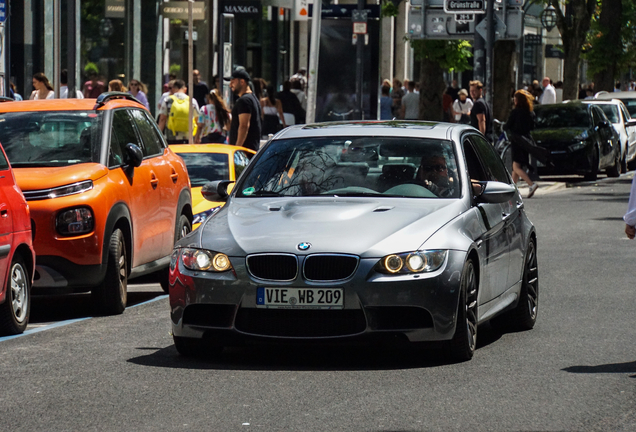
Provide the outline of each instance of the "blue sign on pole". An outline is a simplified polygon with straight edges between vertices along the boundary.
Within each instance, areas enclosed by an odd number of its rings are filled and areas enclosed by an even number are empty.
[[[0,23],[4,23],[6,21],[7,15],[7,7],[6,9],[7,0],[0,0]]]

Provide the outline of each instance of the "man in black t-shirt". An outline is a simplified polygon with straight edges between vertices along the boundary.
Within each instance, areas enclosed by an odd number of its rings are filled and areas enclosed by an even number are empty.
[[[234,145],[241,146],[255,150],[259,150],[261,134],[261,108],[260,103],[249,86],[250,78],[249,74],[243,69],[237,69],[232,74],[230,85],[231,90],[239,97],[234,104],[232,111],[232,116],[229,139],[229,143]]]
[[[483,85],[480,81],[476,80],[474,81],[470,81],[470,94],[473,101],[473,106],[470,113],[470,124],[477,129],[489,139],[491,139],[492,131],[492,116],[490,108],[482,97]]]
[[[192,73],[193,73],[194,88],[193,89],[193,96],[199,105],[199,107],[204,107],[207,103],[206,96],[210,91],[206,83],[200,79],[200,72],[195,68]]]

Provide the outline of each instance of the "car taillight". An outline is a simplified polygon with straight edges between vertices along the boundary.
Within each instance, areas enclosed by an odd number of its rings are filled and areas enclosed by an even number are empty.
[[[86,207],[79,207],[61,211],[56,218],[56,227],[59,234],[66,236],[74,236],[88,233],[92,231],[94,227],[94,217],[90,208]]]

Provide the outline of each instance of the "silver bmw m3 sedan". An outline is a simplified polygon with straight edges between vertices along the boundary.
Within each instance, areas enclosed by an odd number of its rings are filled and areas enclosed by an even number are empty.
[[[410,342],[440,342],[451,361],[471,360],[476,347],[478,325],[485,322],[527,331],[535,325],[538,307],[537,239],[534,227],[525,213],[523,200],[497,153],[480,133],[470,126],[438,123],[391,121],[331,123],[297,126],[284,129],[260,150],[235,184],[228,181],[216,181],[203,187],[203,196],[212,201],[226,201],[226,205],[176,244],[171,260],[169,292],[173,335],[177,351],[184,355],[217,354],[226,346],[260,341],[338,341],[397,339]]]

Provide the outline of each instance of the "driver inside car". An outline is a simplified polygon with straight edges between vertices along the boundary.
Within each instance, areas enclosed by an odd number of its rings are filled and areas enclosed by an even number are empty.
[[[429,190],[439,197],[448,197],[453,196],[454,192],[453,178],[449,174],[448,168],[445,157],[440,154],[433,154],[423,156],[416,175],[416,180],[423,184]]]

